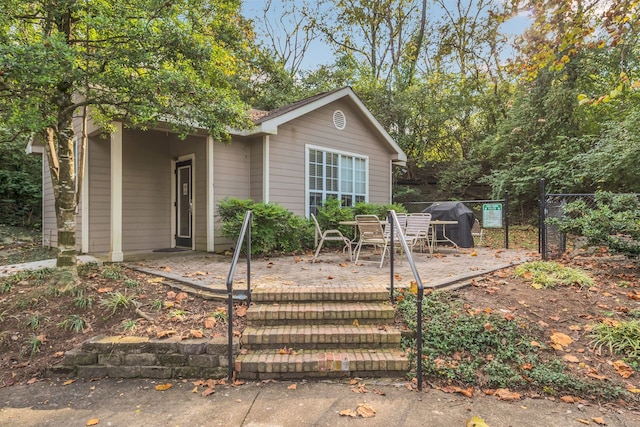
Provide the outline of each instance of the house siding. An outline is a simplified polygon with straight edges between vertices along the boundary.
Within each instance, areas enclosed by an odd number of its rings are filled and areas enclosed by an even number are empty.
[[[43,197],[42,204],[42,241],[44,246],[57,247],[58,238],[57,235],[57,223],[55,209],[55,202],[51,177],[48,159],[46,153],[42,153],[42,158]]]
[[[171,162],[168,152],[168,143],[166,135],[160,132],[145,132],[129,130],[125,130],[123,134],[123,160],[122,193],[123,219],[122,228],[123,232],[122,245],[123,251],[136,251],[171,247],[171,194],[169,190],[171,181]]]
[[[90,175],[88,182],[89,202],[89,244],[88,251],[94,253],[102,253],[110,250],[110,143],[109,138],[91,137],[88,141],[89,146],[88,153],[88,168]]]
[[[369,176],[368,201],[372,203],[390,203],[389,181],[391,164],[389,151],[380,137],[366,126],[360,113],[347,101],[337,101],[279,127],[278,135],[270,137],[270,200],[283,206],[298,215],[305,215],[306,204],[305,183],[305,146],[310,145],[350,153],[368,158]],[[333,114],[338,108],[346,115],[346,126],[344,130],[338,130],[333,123]]]
[[[218,252],[226,250],[235,246],[235,241],[227,238],[222,235],[222,220],[218,214],[218,206],[221,200],[227,197],[231,197],[241,199],[246,199],[250,197],[250,180],[251,150],[249,144],[243,141],[235,140],[230,144],[214,143],[214,199],[216,216],[215,221],[214,233],[215,251]]]
[[[263,161],[264,155],[264,145],[263,138],[261,137],[252,142],[250,145],[250,198],[254,201],[263,201],[264,189],[264,165]]]

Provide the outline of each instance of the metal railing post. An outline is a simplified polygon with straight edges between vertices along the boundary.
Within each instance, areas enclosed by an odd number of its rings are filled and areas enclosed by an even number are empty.
[[[509,249],[509,206],[508,191],[505,191],[504,196],[505,204],[504,202],[505,207],[504,211],[505,231],[505,249]]]
[[[387,221],[389,225],[390,229],[389,228],[390,234],[390,248],[391,246],[390,253],[390,301],[392,304],[395,303],[394,288],[394,247],[395,243],[394,238],[394,219],[391,211],[387,211]]]
[[[245,212],[244,219],[236,245],[226,282],[228,303],[227,308],[228,340],[228,378],[230,385],[233,381],[233,373],[234,369],[233,350],[233,278],[236,266],[238,262],[243,240],[246,238],[247,244],[247,300],[250,301],[250,269],[251,247],[251,239],[250,235],[251,231],[252,211],[249,210]],[[247,237],[247,232],[249,233]]]
[[[417,287],[416,306],[417,311],[416,324],[417,335],[416,346],[416,352],[417,362],[416,371],[417,387],[420,392],[422,389],[423,378],[422,369],[422,308],[424,292],[424,286],[418,272],[410,250],[402,233],[398,233],[402,249],[405,253],[416,282]],[[401,228],[394,210],[388,210],[388,221],[390,225],[390,229],[391,235],[390,239],[392,243],[391,251],[392,255],[395,249],[393,245],[394,237],[394,226],[400,231]],[[390,256],[391,283],[390,288],[393,295],[393,284],[394,280],[393,267],[393,255]],[[392,300],[395,298],[392,296]]]

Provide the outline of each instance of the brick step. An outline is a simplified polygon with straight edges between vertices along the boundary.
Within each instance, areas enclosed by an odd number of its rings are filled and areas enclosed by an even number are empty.
[[[340,303],[336,302],[318,302],[312,303],[268,304],[260,304],[252,305],[247,311],[246,315],[247,325],[254,326],[282,325],[295,323],[306,324],[328,324],[341,325],[352,324],[357,320],[359,324],[388,324],[392,322],[395,315],[394,308],[388,303],[363,302],[365,303],[351,302]]]
[[[389,292],[385,287],[377,286],[360,286],[354,285],[344,286],[294,286],[281,284],[279,285],[269,285],[269,287],[257,287],[252,290],[251,297],[253,302],[258,303],[274,302],[278,303],[297,302],[324,301],[359,301],[366,302],[381,301],[379,302],[390,301]]]
[[[260,349],[291,348],[295,350],[304,349],[341,348],[367,348],[365,349],[399,347],[401,342],[401,333],[397,328],[384,325],[364,325],[360,326],[344,325],[293,325],[289,326],[279,326],[245,327],[242,336],[242,344],[244,349],[251,350]]]
[[[293,379],[337,377],[404,377],[409,370],[409,362],[407,356],[399,350],[388,350],[328,349],[326,350],[309,350],[282,354],[277,350],[254,351],[237,356],[235,363],[236,377],[242,379]]]

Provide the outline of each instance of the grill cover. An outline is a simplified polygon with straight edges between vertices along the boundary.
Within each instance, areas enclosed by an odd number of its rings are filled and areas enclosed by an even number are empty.
[[[473,237],[471,233],[475,218],[473,211],[460,202],[437,202],[422,211],[432,214],[432,220],[437,220],[458,221],[458,225],[450,224],[445,225],[447,237],[456,243],[460,248],[472,248],[474,245]],[[436,227],[438,240],[442,240],[442,226]],[[437,242],[440,244],[446,244],[449,242]]]

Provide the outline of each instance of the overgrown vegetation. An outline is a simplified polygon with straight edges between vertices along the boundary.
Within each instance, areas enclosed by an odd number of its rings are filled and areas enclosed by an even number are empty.
[[[579,378],[571,373],[563,360],[557,358],[543,343],[540,332],[534,324],[529,324],[509,313],[496,313],[489,309],[476,309],[464,304],[451,293],[443,292],[432,292],[425,295],[423,302],[423,373],[428,381],[433,381],[439,384],[453,384],[486,388],[501,388],[541,390],[550,395],[565,394],[590,395],[608,399],[623,396],[625,391],[619,386],[593,382]],[[416,333],[416,295],[408,291],[400,291],[398,295],[398,307],[410,329]],[[405,339],[405,344],[415,360],[416,339]]]
[[[597,192],[594,198],[594,205],[587,204],[582,198],[563,207],[564,216],[559,219],[550,220],[550,224],[556,224],[561,232],[586,237],[589,245],[606,246],[613,252],[620,253],[630,257],[640,257],[640,202],[635,194],[615,194],[608,192]]]

